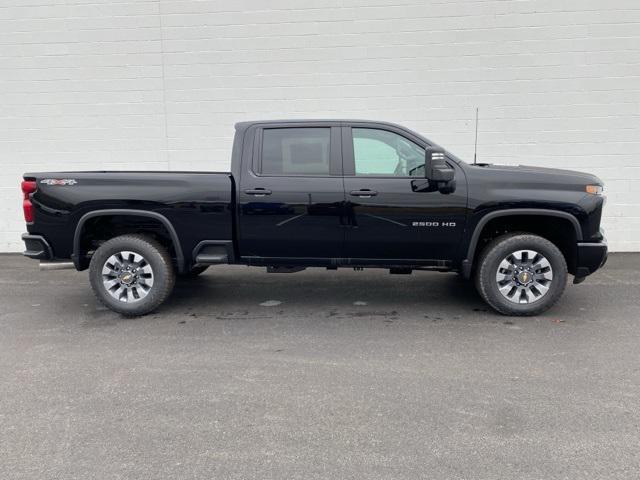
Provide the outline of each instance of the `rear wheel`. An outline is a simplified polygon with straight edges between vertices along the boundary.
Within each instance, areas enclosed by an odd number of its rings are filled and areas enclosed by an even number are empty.
[[[563,294],[567,279],[567,268],[564,256],[553,243],[537,235],[523,233],[506,235],[493,240],[481,254],[476,271],[476,284],[479,294],[492,308],[505,315],[523,316],[540,314],[550,308]]]
[[[123,235],[107,241],[98,248],[92,257],[89,270],[91,286],[98,299],[110,309],[127,316],[137,316],[146,314],[156,309],[171,293],[175,280],[175,276],[171,259],[166,249],[153,239],[142,235]]]

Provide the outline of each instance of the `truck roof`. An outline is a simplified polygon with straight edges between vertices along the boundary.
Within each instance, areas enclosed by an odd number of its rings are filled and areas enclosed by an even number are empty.
[[[403,129],[406,130],[406,127],[391,122],[374,120],[358,119],[324,119],[314,118],[312,119],[275,119],[257,120],[243,121],[235,124],[235,129],[245,129],[253,125],[260,124],[285,124],[323,123],[342,123],[349,124],[356,123],[360,124],[364,123],[368,124],[385,125]]]

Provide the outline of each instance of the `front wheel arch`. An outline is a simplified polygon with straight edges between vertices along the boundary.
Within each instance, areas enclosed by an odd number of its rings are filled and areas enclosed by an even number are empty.
[[[491,240],[499,236],[515,232],[528,233],[543,237],[555,244],[562,252],[568,265],[569,273],[574,273],[577,260],[577,243],[583,239],[582,230],[580,224],[575,216],[563,211],[544,209],[527,208],[523,209],[498,210],[486,214],[478,221],[473,231],[468,238],[467,249],[463,251],[460,269],[462,276],[466,279],[470,279],[475,269],[477,260],[481,255],[484,248]],[[554,225],[560,227],[565,235],[558,236],[556,231],[548,229],[549,225]]]

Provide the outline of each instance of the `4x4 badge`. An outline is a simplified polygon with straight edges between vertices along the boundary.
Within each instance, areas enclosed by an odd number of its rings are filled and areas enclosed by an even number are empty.
[[[44,179],[40,181],[40,183],[45,184],[52,186],[57,185],[75,185],[78,183],[77,180],[73,179]]]

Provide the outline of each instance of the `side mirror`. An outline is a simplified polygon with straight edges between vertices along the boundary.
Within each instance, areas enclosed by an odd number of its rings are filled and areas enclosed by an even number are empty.
[[[425,178],[438,183],[440,187],[440,182],[445,183],[451,182],[454,178],[454,169],[448,165],[445,159],[445,154],[443,150],[436,148],[426,148],[425,153]]]

